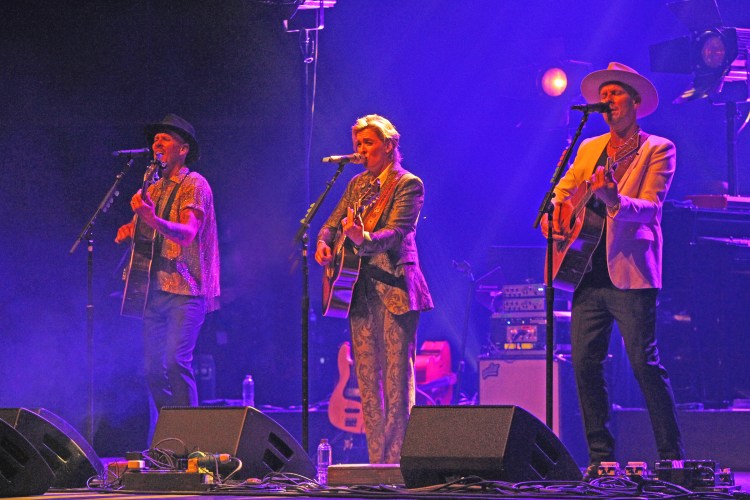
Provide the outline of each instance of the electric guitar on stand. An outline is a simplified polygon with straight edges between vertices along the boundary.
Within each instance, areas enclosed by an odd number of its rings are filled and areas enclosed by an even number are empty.
[[[580,283],[588,269],[594,252],[603,234],[606,214],[602,216],[594,210],[587,209],[587,205],[594,195],[589,182],[585,180],[578,188],[570,199],[572,210],[570,214],[562,214],[561,224],[568,226],[569,231],[564,231],[564,239],[552,243],[552,260],[553,286],[558,289],[572,292]],[[621,162],[630,161],[640,148],[641,141],[636,141],[635,145],[613,161],[608,158],[605,175],[612,176]]]
[[[328,412],[329,421],[337,428],[350,433],[364,434],[364,422],[362,412],[362,405],[355,370],[354,362],[351,356],[351,347],[349,342],[344,342],[339,349],[338,356],[338,362],[339,378],[329,401]]]
[[[350,310],[353,290],[359,276],[361,265],[361,259],[354,252],[351,240],[347,238],[339,228],[332,249],[333,260],[325,266],[323,276],[323,316],[347,319]],[[380,193],[380,183],[376,180],[368,185],[353,208],[355,216],[360,216],[377,200]]]
[[[130,261],[122,273],[125,285],[121,307],[121,315],[136,318],[143,318],[150,284],[150,276],[154,253],[154,246],[156,231],[145,223],[141,222],[136,214],[134,218],[134,232],[132,240]],[[157,158],[150,163],[144,175],[141,193],[146,193],[149,186],[158,180],[158,169],[162,166],[161,159],[161,154],[157,154]]]

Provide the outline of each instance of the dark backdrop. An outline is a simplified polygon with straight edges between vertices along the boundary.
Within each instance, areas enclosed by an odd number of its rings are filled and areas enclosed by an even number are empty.
[[[597,70],[614,60],[633,66],[653,80],[663,97],[659,111],[641,122],[646,131],[670,137],[678,146],[678,170],[670,196],[712,191],[726,176],[724,108],[701,101],[676,106],[670,101],[690,84],[690,76],[649,72],[648,45],[687,33],[660,0],[601,3],[597,0],[549,1],[341,1],[326,13],[326,27],[319,35],[316,98],[309,181],[305,166],[305,81],[312,94],[312,64],[306,78],[299,36],[284,32],[281,21],[291,9],[247,0],[218,2],[138,0],[123,2],[9,0],[1,3],[0,158],[2,169],[1,290],[0,406],[45,406],[83,430],[86,413],[86,350],[87,254],[85,244],[70,255],[71,245],[124,164],[109,154],[115,149],[144,147],[143,125],[174,111],[195,125],[203,154],[198,167],[213,185],[221,237],[223,310],[208,319],[198,350],[216,359],[216,398],[238,398],[243,374],[254,374],[258,405],[300,405],[301,272],[293,237],[310,201],[322,191],[334,168],[318,163],[321,156],[351,152],[349,127],[358,116],[375,112],[389,117],[401,133],[405,166],[423,178],[427,193],[418,238],[424,268],[437,308],[421,317],[420,340],[448,340],[453,347],[454,367],[459,357],[466,308],[472,307],[467,341],[465,394],[474,394],[476,357],[489,331],[489,312],[467,297],[467,279],[452,266],[453,260],[470,262],[477,277],[496,266],[489,247],[543,245],[532,224],[557,160],[580,115],[564,112],[579,96],[543,100],[534,87],[534,77],[544,64],[565,58],[588,62]],[[105,455],[145,446],[145,390],[142,379],[138,322],[118,317],[122,248],[113,243],[116,228],[130,217],[127,200],[137,188],[146,162],[141,159],[125,177],[116,198],[94,227],[95,374],[97,449]],[[346,322],[319,317],[320,270],[313,264],[311,275],[311,401],[324,401],[334,385],[336,346],[347,337]],[[750,26],[743,0],[719,0],[727,25]],[[350,166],[338,182],[312,228],[314,234],[358,166]],[[748,192],[746,133],[739,140],[740,191]],[[584,135],[603,132],[601,118],[594,115]]]

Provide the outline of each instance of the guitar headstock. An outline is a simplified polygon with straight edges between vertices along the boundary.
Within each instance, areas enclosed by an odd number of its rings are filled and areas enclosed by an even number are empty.
[[[165,167],[165,164],[161,162],[162,154],[157,152],[156,158],[150,162],[144,174],[143,181],[143,187],[144,192],[147,187],[152,184],[159,180],[159,169]]]

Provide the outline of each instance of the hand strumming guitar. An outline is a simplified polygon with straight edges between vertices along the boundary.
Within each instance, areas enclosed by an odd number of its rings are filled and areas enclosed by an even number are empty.
[[[314,257],[316,261],[322,266],[326,266],[332,261],[333,257],[331,249],[327,243],[320,239],[317,243],[316,251]]]
[[[153,220],[156,218],[154,204],[147,192],[142,198],[140,189],[131,199],[130,205],[135,214],[144,222],[153,227]],[[135,233],[135,223],[132,221],[120,227],[117,232],[115,242],[119,244],[124,242],[133,238]],[[152,223],[147,222],[151,219]]]
[[[133,238],[135,229],[135,225],[133,221],[123,225],[118,229],[115,240],[116,243],[119,244]]]

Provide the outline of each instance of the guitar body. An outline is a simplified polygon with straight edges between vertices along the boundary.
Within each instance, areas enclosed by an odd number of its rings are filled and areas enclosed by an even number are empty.
[[[333,259],[325,266],[322,281],[322,307],[324,316],[344,319],[348,317],[351,305],[354,287],[358,279],[361,267],[361,258],[354,253],[351,241],[347,239],[340,228],[332,248]],[[360,215],[378,199],[380,184],[376,182],[366,188],[355,207],[353,207],[356,214]]]
[[[347,319],[351,305],[353,290],[359,276],[361,265],[361,259],[354,253],[352,248],[344,240],[334,246],[333,260],[325,268],[323,279],[323,316]]]
[[[154,253],[155,231],[146,225],[136,220],[136,227],[132,244],[131,255],[125,279],[125,286],[121,308],[121,315],[136,318],[143,318],[150,285],[150,276]]]
[[[356,376],[354,372],[354,362],[351,357],[351,348],[349,342],[344,342],[339,349],[338,358],[339,379],[334,389],[329,402],[328,411],[329,420],[333,426],[347,432],[359,434],[365,434],[361,401]]]
[[[591,196],[586,187],[582,185],[571,198],[571,202],[574,207],[580,207],[579,211],[574,211],[568,220],[564,217],[563,221],[569,224],[570,232],[567,237],[563,240],[553,242],[552,258],[553,286],[558,289],[572,292],[580,283],[590,264],[592,256],[603,234],[605,219],[593,210],[588,209],[585,204]]]
[[[559,289],[572,292],[579,285],[590,266],[593,254],[603,235],[606,215],[602,216],[587,207],[588,202],[595,196],[588,183],[584,182],[578,186],[575,194],[571,196],[569,205],[572,209],[569,214],[562,212],[561,217],[562,224],[567,224],[570,230],[564,240],[552,242],[552,264],[553,286]],[[641,146],[641,136],[637,131],[620,148],[631,145],[620,153],[616,152],[614,158],[608,157],[605,166],[605,176],[615,177],[615,173],[621,165],[626,170]],[[649,137],[644,134],[643,139]]]
[[[125,285],[121,307],[121,315],[142,319],[144,314],[150,286],[150,276],[154,253],[154,247],[156,231],[146,224],[141,222],[137,216],[134,219],[134,232],[129,263],[124,272]],[[145,174],[141,192],[145,193],[156,178],[158,162],[152,162]]]

